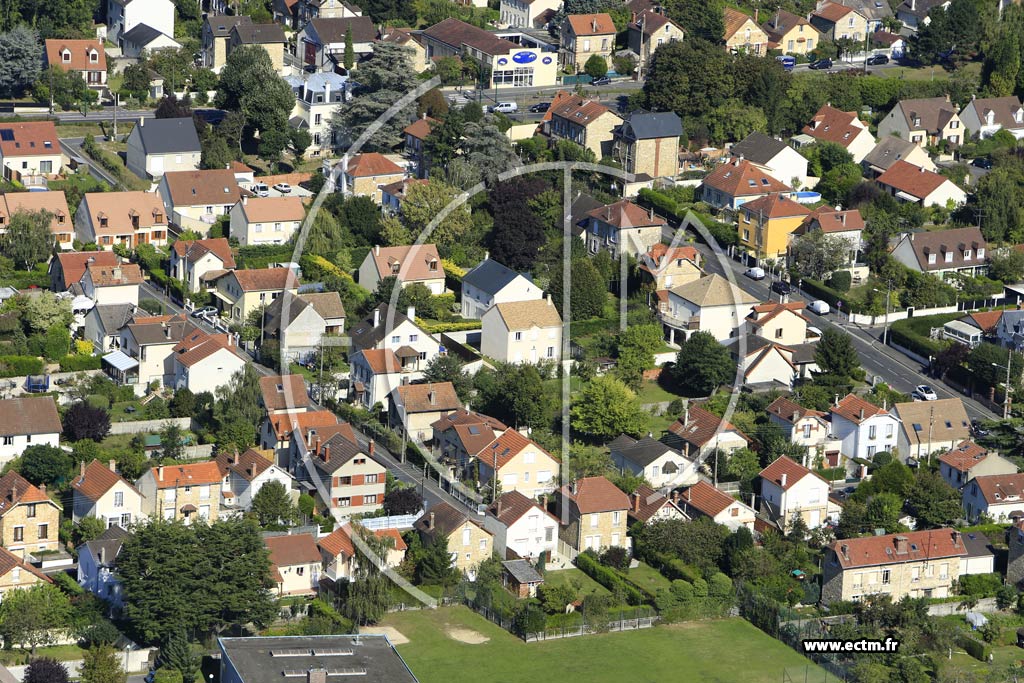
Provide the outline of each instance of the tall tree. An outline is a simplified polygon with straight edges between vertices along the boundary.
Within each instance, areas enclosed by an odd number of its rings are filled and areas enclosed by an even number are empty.
[[[73,465],[70,454],[60,448],[43,444],[35,444],[25,449],[21,457],[20,473],[30,482],[35,485],[44,484],[54,488],[67,481]]]
[[[572,261],[570,265],[570,317],[572,321],[586,320],[602,316],[608,289],[607,283],[589,258],[583,257]],[[548,289],[554,304],[564,319],[565,314],[563,310],[564,298],[563,270],[560,266],[555,268]]]
[[[255,442],[255,425],[259,424],[262,418],[262,411],[260,404],[262,394],[259,385],[259,377],[251,365],[247,364],[233,375],[229,383],[217,389],[217,400],[214,407],[214,416],[217,422],[219,432],[218,445],[226,449],[230,444],[243,450]]]
[[[187,97],[183,100],[179,100],[174,92],[170,92],[161,99],[155,111],[155,117],[159,119],[170,118],[182,118],[192,116],[191,102]],[[146,87],[148,88],[148,69]]]
[[[3,601],[0,605],[0,635],[7,644],[29,645],[33,656],[37,647],[53,643],[61,629],[70,624],[71,604],[66,595],[52,583],[34,585],[29,588],[20,588],[5,593]]]
[[[344,608],[345,615],[354,621],[357,626],[376,623],[385,615],[390,602],[391,590],[391,581],[380,571],[389,550],[394,547],[394,539],[387,536],[379,536],[367,531],[361,526],[355,526],[355,532],[368,550],[369,557],[361,546],[356,546],[361,555],[353,581],[348,585],[348,594]]]
[[[611,376],[594,377],[578,394],[571,408],[572,425],[575,430],[595,438],[609,440],[623,433],[638,437],[647,430],[648,421],[647,416],[641,407],[635,393],[619,380]]]
[[[36,81],[41,70],[41,65],[38,34],[26,25],[14,27],[0,35],[0,94],[7,97],[19,96]]]
[[[490,236],[490,244],[493,258],[516,271],[530,268],[535,264],[539,250],[545,241],[544,225],[540,217],[527,206],[527,202],[547,189],[547,184],[538,179],[519,177],[497,185],[488,195],[494,219],[494,227]]]
[[[481,370],[474,378],[480,411],[493,416],[514,427],[539,427],[548,422],[553,408],[550,395],[545,392],[541,375],[536,366],[529,364],[516,365],[498,362],[493,370]]]
[[[355,60],[352,29],[350,23],[346,28],[344,43],[343,65],[346,70],[350,70],[354,66]]]
[[[215,104],[220,108],[238,111],[244,114],[247,127],[260,131],[261,135],[269,131],[283,132],[287,130],[288,117],[294,102],[294,96],[289,85],[277,74],[267,52],[261,46],[243,46],[232,51],[221,72]],[[283,143],[277,151],[284,148]]]
[[[464,370],[464,363],[459,357],[453,354],[440,354],[433,357],[428,363],[424,373],[424,380],[431,383],[444,382],[451,382],[458,396],[464,400],[469,400],[472,389],[472,379]]]
[[[0,238],[0,252],[26,270],[30,270],[37,264],[47,260],[53,247],[55,238],[49,227],[55,216],[46,210],[34,211],[18,210],[11,216],[5,232]]]
[[[127,675],[122,667],[119,652],[111,646],[95,646],[85,651],[80,676],[81,683],[127,683]]]
[[[447,538],[439,534],[423,548],[421,555],[417,559],[415,573],[419,583],[429,585],[452,586],[458,581],[458,571],[453,567],[448,549]]]
[[[497,180],[498,175],[519,165],[520,161],[514,150],[508,137],[493,124],[486,122],[466,123],[465,134],[461,147],[466,160],[477,169],[488,184],[493,185]]]
[[[297,519],[297,510],[292,503],[289,493],[283,484],[275,480],[264,484],[252,499],[252,511],[262,527],[286,528]]]
[[[431,222],[447,207],[452,204],[458,193],[456,189],[440,181],[432,179],[430,183],[414,184],[408,187],[405,198],[402,203],[401,216],[402,220],[415,239],[420,237]],[[471,225],[470,207],[466,202],[456,207],[439,223],[435,227],[427,241],[447,246],[451,245],[464,235]]]
[[[355,98],[345,107],[339,108],[331,122],[332,129],[346,145],[351,145],[374,121],[382,121],[382,125],[368,140],[362,151],[389,151],[402,142],[402,130],[415,115],[415,101],[410,102],[394,115],[385,120],[381,118],[390,107],[416,87],[417,81],[412,65],[412,50],[394,43],[379,43],[375,48],[371,57],[359,65],[360,88]]]
[[[682,344],[672,371],[673,378],[686,393],[696,396],[706,396],[715,391],[718,387],[728,383],[735,377],[736,369],[727,349],[714,338],[710,333],[699,331],[693,334]]]
[[[730,55],[718,46],[700,38],[684,41],[673,41],[659,47],[654,53],[643,88],[645,106],[656,111],[674,111],[682,117],[700,117],[705,111],[720,106],[734,90],[734,81],[730,66]]]
[[[795,238],[791,243],[789,256],[792,269],[802,277],[822,280],[829,274],[845,265],[849,260],[850,242],[846,239],[826,234],[818,229]]]
[[[918,528],[935,528],[944,526],[963,516],[963,512],[959,494],[943,480],[939,473],[925,470],[917,472],[914,477],[914,483],[907,496],[907,506],[918,522]]]
[[[665,5],[668,16],[674,20],[685,30],[687,35],[696,38],[715,44],[721,43],[724,39],[724,4],[719,0],[712,0],[705,2],[700,2],[693,0],[669,0]]]
[[[863,376],[863,372],[859,356],[853,345],[851,336],[844,332],[833,327],[828,327],[823,333],[816,350],[815,361],[823,374],[845,379],[856,379]]]
[[[160,653],[163,660],[170,667],[178,671],[181,675],[182,680],[191,682],[195,680],[196,675],[200,670],[201,659],[196,654],[187,638],[183,629],[176,629],[161,647]]]

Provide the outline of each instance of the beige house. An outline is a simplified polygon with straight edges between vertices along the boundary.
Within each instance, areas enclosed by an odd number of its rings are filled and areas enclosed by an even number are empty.
[[[251,198],[244,196],[230,211],[230,235],[238,240],[242,246],[252,246],[264,244],[284,244],[298,231],[305,216],[305,211],[302,201],[299,197],[281,197]]]
[[[949,451],[939,457],[941,477],[954,489],[960,489],[967,483],[976,477],[983,476],[1014,475],[1018,473],[1018,468],[1013,462],[988,449],[984,448],[969,440],[965,440]]]
[[[753,532],[756,515],[754,509],[703,480],[680,491],[675,503],[685,515],[693,519],[703,516],[734,531],[741,527],[745,527]]]
[[[822,463],[828,467],[837,467],[840,463],[841,441],[834,439],[831,434],[831,424],[825,417],[826,413],[805,408],[786,397],[779,397],[767,407],[770,422],[778,426],[792,443],[805,447],[807,451],[803,463],[805,467],[814,464],[814,458],[820,455],[823,459]]]
[[[806,341],[807,335],[808,320],[804,314],[805,305],[803,301],[796,301],[787,303],[768,302],[755,306],[747,318],[751,332],[774,343],[785,345],[793,345],[802,344]]]
[[[657,48],[666,43],[683,40],[685,36],[683,29],[667,17],[660,8],[648,8],[634,15],[627,28],[627,47],[638,56],[638,65],[641,75],[645,74],[651,58]]]
[[[219,517],[222,494],[223,474],[215,461],[202,462],[167,466],[159,465],[148,470],[136,483],[136,488],[143,494],[143,513],[169,520],[181,520],[186,524],[199,520],[213,521]]]
[[[556,12],[562,5],[561,0],[500,0],[499,9],[499,26],[513,28],[542,28],[546,17]]]
[[[938,169],[928,153],[922,146],[896,136],[891,135],[880,138],[870,153],[861,161],[866,177],[876,177],[882,174],[898,161],[904,161],[912,165],[936,173]]]
[[[36,568],[5,548],[0,547],[0,600],[8,593],[13,590],[26,589],[38,584],[51,583],[52,580]]]
[[[30,192],[11,192],[0,195],[0,235],[4,234],[12,218],[19,212],[33,212],[46,211],[52,214],[50,229],[58,246],[63,250],[70,250],[74,248],[73,244],[75,232],[64,191],[32,191]]]
[[[857,43],[863,43],[868,32],[869,19],[852,7],[843,4],[832,2],[827,2],[810,14],[810,23],[826,38],[834,42],[843,39],[851,40]]]
[[[554,490],[560,465],[559,461],[535,442],[509,427],[493,441],[475,455],[478,468],[478,479],[484,487],[493,485],[494,472],[497,471],[501,492],[517,491],[531,498],[536,498]]]
[[[383,27],[380,42],[395,43],[408,49],[411,53],[411,64],[414,71],[420,73],[430,68],[431,64],[427,57],[427,50],[420,38],[413,33],[413,28]]]
[[[284,66],[284,52],[287,41],[283,28],[277,24],[256,24],[249,22],[239,22],[232,28],[228,38],[227,51],[228,57],[233,50],[243,46],[257,45],[266,51],[276,72],[282,73]]]
[[[951,103],[949,95],[942,97],[902,100],[878,123],[878,138],[894,135],[924,147],[946,141],[953,146],[961,144],[970,133],[966,130],[958,114],[956,105]]]
[[[139,299],[139,289],[143,282],[143,276],[140,268],[137,264],[126,263],[113,267],[90,265],[81,281],[82,293],[94,301],[96,305],[127,303],[138,305]]]
[[[189,292],[198,292],[205,284],[207,276],[215,276],[235,268],[235,261],[227,237],[195,240],[176,240],[172,246],[169,262],[169,272],[172,277],[186,283]]]
[[[252,23],[249,16],[231,16],[211,13],[206,15],[203,22],[201,42],[202,46],[202,65],[218,74],[226,62],[229,49],[229,43],[233,29],[239,25]]]
[[[680,344],[697,330],[707,332],[723,343],[737,336],[740,327],[758,299],[717,274],[711,274],[688,283],[675,286],[665,292],[659,292],[659,315],[670,344]]]
[[[264,306],[268,305],[287,290],[294,296],[298,294],[298,279],[290,268],[264,268],[259,269],[232,270],[216,278],[216,287],[213,291],[216,303],[221,310],[228,313],[231,320],[237,323],[245,323],[250,312]]]
[[[505,424],[493,417],[463,408],[461,408],[448,414],[432,424],[432,444],[434,452],[438,458],[459,468],[461,477],[469,477],[472,473],[467,470],[475,465],[475,456],[491,443],[508,428]]]
[[[822,602],[828,604],[838,601],[858,601],[871,595],[887,595],[895,602],[907,596],[914,598],[943,598],[953,594],[955,584],[962,572],[962,563],[968,554],[959,531],[949,528],[837,540],[826,548],[823,566]]]
[[[638,256],[638,267],[645,282],[650,282],[656,290],[664,290],[695,281],[704,275],[700,265],[700,253],[693,246],[669,247],[658,241],[647,253]]]
[[[767,52],[769,37],[753,18],[731,7],[726,7],[724,11],[724,41],[727,50],[736,53],[741,52],[754,55],[762,55]]]
[[[655,214],[653,209],[646,210],[628,200],[622,200],[616,203],[597,208],[589,212],[582,237],[590,253],[595,254],[603,250],[609,251],[614,262],[622,251],[630,256],[637,257],[661,243],[663,231],[667,224],[664,218]]]
[[[138,125],[133,128],[127,139],[126,164],[128,170],[145,179],[157,178],[167,171],[181,171],[199,169],[201,161],[201,146],[192,116],[188,117],[152,119],[147,126],[145,118],[140,118]]]
[[[781,456],[760,472],[762,509],[784,533],[788,532],[798,517],[803,520],[808,529],[816,529],[826,524],[838,521],[841,507],[830,499],[831,485],[824,478],[786,456]]]
[[[107,61],[103,41],[94,39],[74,39],[57,38],[45,40],[45,55],[48,66],[59,68],[67,72],[73,72],[79,74],[90,88],[103,88],[107,81]]]
[[[382,198],[381,186],[400,181],[406,176],[406,170],[388,157],[375,152],[366,152],[352,156],[342,163],[342,180],[348,193],[357,196],[368,196],[380,205]]]
[[[610,15],[606,13],[567,15],[560,31],[561,42],[560,49],[562,65],[581,73],[587,60],[596,55],[605,60],[609,67],[615,47],[616,28]]]
[[[27,553],[58,550],[60,546],[58,535],[62,510],[62,506],[47,496],[45,484],[38,487],[34,486],[17,473],[12,471],[0,478],[0,545],[13,552],[23,551]]]
[[[5,122],[0,127],[0,162],[3,168],[3,179],[11,181],[19,181],[22,185],[35,187],[44,186],[46,179],[55,177],[63,168],[65,159],[59,144],[56,128],[53,121]]]
[[[264,537],[263,541],[270,554],[271,576],[276,584],[278,597],[293,596],[314,596],[317,591],[321,566],[321,552],[312,534],[290,534]]]
[[[374,442],[370,441],[367,449],[363,449],[355,442],[350,440],[353,435],[351,428],[312,428],[306,431],[305,439],[293,431],[290,455],[290,468],[295,477],[301,481],[311,481],[310,464],[315,470],[318,478],[330,499],[322,502],[337,519],[352,515],[373,513],[381,509],[385,492],[386,468],[374,458]],[[318,498],[322,499],[323,493],[318,485]]]
[[[165,172],[161,179],[157,189],[169,219],[183,229],[193,230],[203,237],[208,236],[210,228],[221,216],[226,216],[245,192],[239,186],[234,171],[227,169],[210,169],[206,170]]]
[[[133,249],[141,244],[166,245],[168,235],[168,220],[164,206],[158,194],[138,191],[86,193],[75,214],[76,235],[81,242],[94,243],[104,250],[112,249],[115,243]]]
[[[452,566],[471,577],[475,577],[475,568],[484,560],[490,558],[494,550],[493,536],[480,522],[445,502],[440,502],[430,507],[428,511],[414,523],[414,529],[419,532],[422,542],[426,545],[440,539],[446,543],[452,560]]]
[[[591,151],[597,160],[611,155],[613,136],[613,130],[622,123],[622,119],[608,108],[596,100],[586,99],[578,95],[571,95],[555,101],[550,110],[550,119],[547,130],[551,137],[569,140]]]
[[[913,458],[919,461],[926,460],[934,453],[950,451],[962,442],[971,438],[972,433],[971,424],[962,401],[958,397],[933,401],[921,401],[898,403],[893,404],[892,411],[901,422],[897,438],[897,445],[901,459]]]
[[[820,41],[820,35],[818,31],[812,24],[802,17],[780,9],[776,9],[775,13],[765,22],[761,26],[768,38],[768,48],[781,50],[784,54],[793,55],[808,55],[817,47]]]
[[[444,273],[437,247],[433,244],[419,244],[419,245],[384,247],[376,246],[368,252],[359,268],[358,276],[360,286],[372,292],[375,291],[380,280],[393,275],[402,287],[415,283],[423,284],[435,295],[443,294],[445,289],[444,280]]]
[[[679,172],[679,154],[680,138],[683,133],[681,119],[673,112],[648,112],[641,110],[634,110],[614,132],[613,158],[620,163],[626,172],[633,173],[640,179],[664,177],[675,178]]]
[[[432,433],[432,424],[452,412],[463,406],[451,382],[439,382],[422,384],[405,384],[395,387],[389,395],[390,405],[389,418],[392,428],[420,442],[425,441]]]
[[[561,517],[566,522],[559,532],[561,540],[581,552],[590,549],[597,551],[611,547],[631,548],[631,539],[627,536],[628,524],[628,513],[631,508],[629,497],[603,476],[581,478],[560,488]]]
[[[143,504],[142,496],[137,488],[117,474],[115,468],[115,461],[111,460],[107,466],[97,460],[93,460],[88,466],[82,461],[79,475],[72,480],[71,485],[73,492],[73,521],[77,523],[87,517],[94,517],[104,521],[106,527],[118,526],[123,529],[128,529],[132,523],[141,520]]]
[[[482,354],[496,360],[518,364],[523,363],[556,362],[561,358],[562,346],[562,321],[550,297],[539,300],[499,303],[487,310],[482,316],[481,349]]]

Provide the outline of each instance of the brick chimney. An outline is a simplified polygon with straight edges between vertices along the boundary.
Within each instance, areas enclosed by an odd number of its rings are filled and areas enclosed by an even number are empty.
[[[112,459],[108,461],[108,466],[110,470],[111,471],[116,473],[116,461]]]
[[[45,483],[41,483],[38,487],[40,491],[44,494],[46,493],[47,488]]]
[[[435,523],[435,514],[432,510],[429,514],[429,516],[427,528],[431,530],[434,529]]]
[[[908,553],[908,540],[906,536],[896,536],[894,540],[896,548],[896,555],[903,555]]]
[[[496,501],[496,517],[500,517],[502,510],[503,505],[502,504],[502,500],[500,496]]]
[[[368,447],[367,451],[370,456],[374,455],[375,449],[375,441],[371,438],[368,443]]]
[[[639,492],[634,492],[632,495],[632,505],[634,513],[638,513],[640,509],[641,497]]]
[[[849,546],[845,543],[840,546],[840,552],[844,559],[848,560],[850,559],[849,552]]]
[[[329,443],[324,445],[323,452],[323,461],[327,464],[330,460],[330,447]]]
[[[13,485],[10,490],[10,500],[12,503],[17,501],[17,488]]]
[[[952,532],[952,538],[954,547],[962,547],[962,537],[960,531],[954,529]]]

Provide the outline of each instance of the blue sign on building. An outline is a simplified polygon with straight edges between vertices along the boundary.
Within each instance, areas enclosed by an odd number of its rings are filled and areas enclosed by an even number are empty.
[[[517,52],[512,57],[513,61],[520,64],[527,64],[532,62],[537,59],[536,53],[530,52]]]

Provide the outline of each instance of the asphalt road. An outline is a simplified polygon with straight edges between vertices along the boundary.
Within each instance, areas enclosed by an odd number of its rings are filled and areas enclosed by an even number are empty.
[[[834,311],[824,317],[809,313],[813,326],[823,330],[829,327],[837,328],[850,334],[869,379],[877,376],[894,389],[909,394],[918,384],[929,384],[940,398],[961,398],[970,418],[995,419],[999,417],[977,401],[963,395],[940,380],[928,376],[920,364],[881,342],[884,325],[866,326],[850,323],[845,316]],[[746,266],[726,256],[727,265],[741,289],[764,301],[779,300],[781,296],[770,291],[771,276],[757,282],[743,275]],[[726,274],[718,255],[707,245],[696,243],[695,247],[701,251],[704,270],[709,273]],[[810,302],[814,298],[798,291],[786,299]],[[671,239],[673,230],[666,229],[665,237]]]

